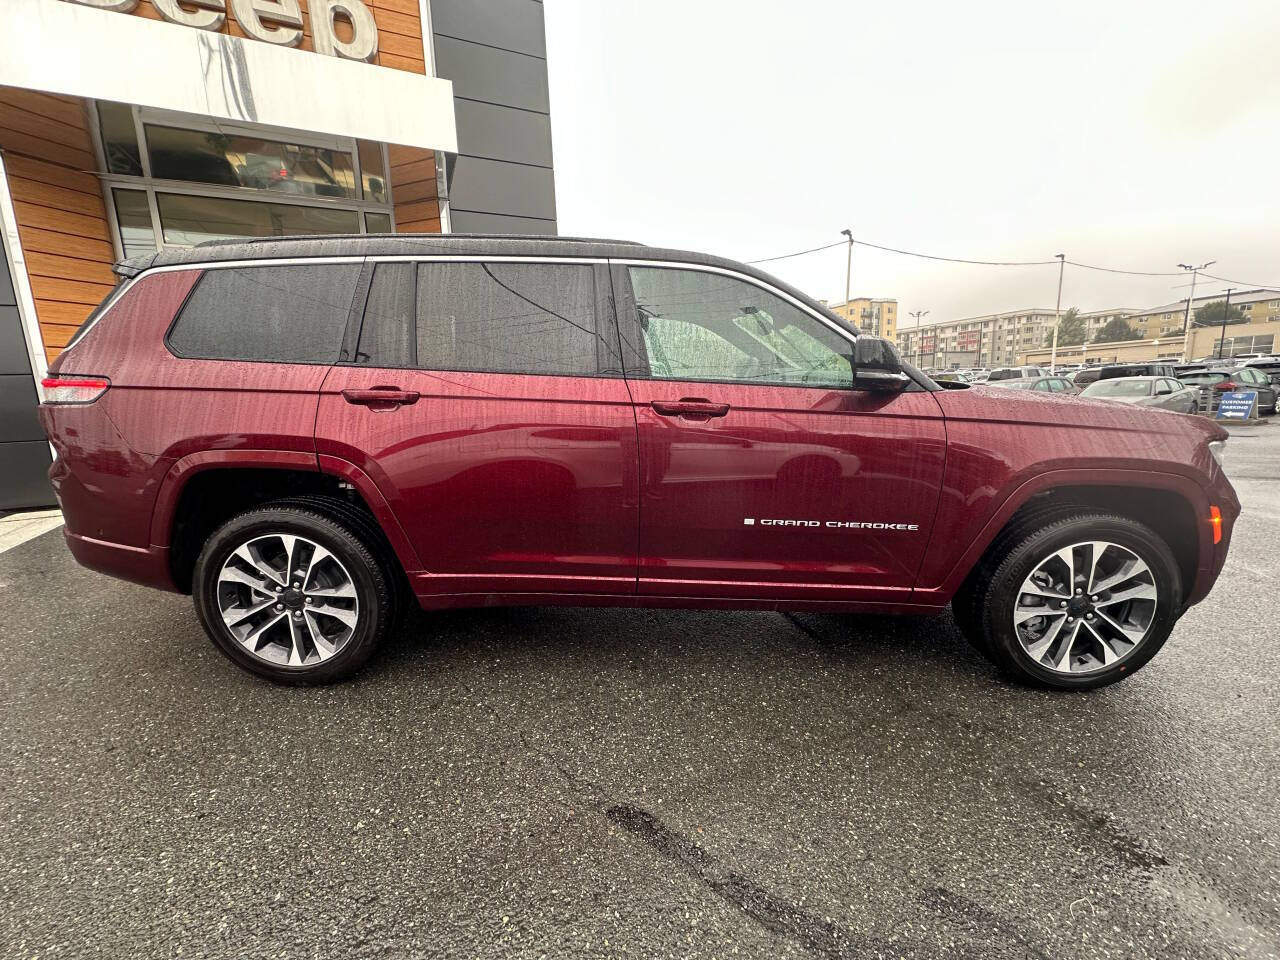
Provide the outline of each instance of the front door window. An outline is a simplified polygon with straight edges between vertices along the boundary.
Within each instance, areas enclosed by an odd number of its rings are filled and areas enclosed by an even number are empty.
[[[851,343],[812,316],[782,298],[744,280],[713,273],[671,268],[631,267],[630,272],[650,379],[731,382],[841,388],[852,387]]]

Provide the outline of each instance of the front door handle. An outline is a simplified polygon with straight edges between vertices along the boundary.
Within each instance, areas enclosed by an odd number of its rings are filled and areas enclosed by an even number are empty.
[[[702,398],[683,398],[678,401],[652,401],[651,406],[654,411],[663,416],[677,416],[692,420],[706,420],[712,418],[726,416],[731,406],[726,403],[715,403]]]
[[[388,410],[404,405],[411,405],[417,402],[420,396],[419,392],[402,390],[389,386],[376,386],[369,389],[342,389],[343,398],[350,404],[367,406],[375,410]]]

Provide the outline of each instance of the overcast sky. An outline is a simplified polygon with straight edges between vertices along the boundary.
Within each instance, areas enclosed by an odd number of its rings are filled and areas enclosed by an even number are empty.
[[[559,232],[631,239],[753,260],[838,241],[843,227],[874,243],[947,256],[995,260],[1048,260],[1061,251],[1073,260],[1139,270],[1173,270],[1179,262],[1218,260],[1211,272],[1250,283],[1280,284],[1280,4],[1276,0],[1003,2],[909,2],[713,0],[545,0]],[[926,322],[1032,306],[1053,306],[1058,269],[945,265],[855,247],[853,294],[898,298],[901,312],[930,310]],[[1182,278],[1114,276],[1068,268],[1062,308],[1148,307],[1186,296]],[[846,253],[838,249],[763,266],[820,299],[843,300]]]

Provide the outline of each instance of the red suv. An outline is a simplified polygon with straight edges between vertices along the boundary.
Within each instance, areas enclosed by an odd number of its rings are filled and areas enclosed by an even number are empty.
[[[961,630],[983,653],[1015,675],[1053,688],[1094,688],[1127,676],[1156,654],[1182,612],[1206,596],[1221,569],[1240,503],[1219,466],[1225,431],[1202,419],[1028,391],[942,389],[879,339],[859,334],[819,303],[754,268],[712,257],[617,242],[560,238],[405,237],[285,238],[169,250],[120,265],[123,282],[67,346],[45,380],[41,420],[58,454],[52,472],[72,552],[83,565],[127,580],[194,595],[197,614],[213,641],[238,665],[280,682],[322,682],[357,670],[413,600],[425,608],[534,603],[940,613],[950,602]]]

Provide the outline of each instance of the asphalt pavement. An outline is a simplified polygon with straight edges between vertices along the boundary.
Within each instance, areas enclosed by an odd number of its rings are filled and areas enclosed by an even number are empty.
[[[1234,431],[1227,463],[1246,507],[1224,575],[1208,601],[1189,612],[1156,660],[1128,682],[1091,694],[1052,694],[1009,685],[967,647],[950,620],[725,612],[493,609],[418,616],[356,681],[321,689],[278,688],[236,670],[201,634],[188,599],[137,588],[77,568],[55,530],[0,555],[0,957],[808,957],[1159,958],[1280,957],[1280,424]]]

